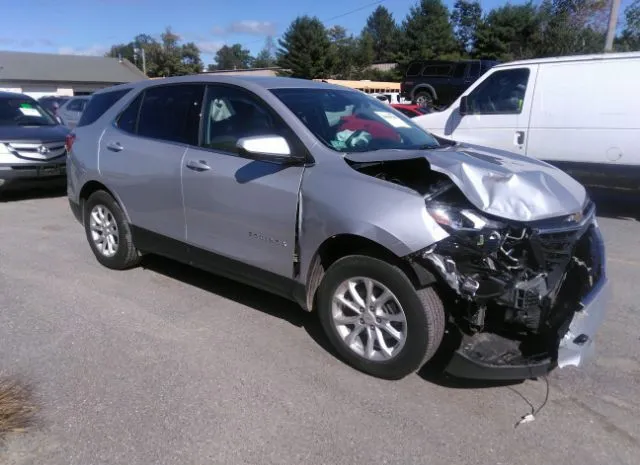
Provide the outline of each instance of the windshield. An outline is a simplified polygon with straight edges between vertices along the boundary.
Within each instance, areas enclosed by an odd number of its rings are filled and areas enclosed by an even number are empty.
[[[58,124],[53,117],[35,101],[29,98],[17,97],[0,97],[0,126],[49,126]]]
[[[408,118],[388,105],[361,92],[346,90],[298,88],[271,90],[305,125],[324,145],[338,152],[362,152],[386,149],[421,149],[434,148],[440,146],[435,138],[419,127]]]

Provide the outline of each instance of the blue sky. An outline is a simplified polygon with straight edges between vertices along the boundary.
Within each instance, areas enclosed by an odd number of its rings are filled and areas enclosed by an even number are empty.
[[[113,44],[127,42],[140,32],[158,36],[168,25],[186,41],[194,41],[200,47],[205,64],[211,63],[216,50],[225,43],[242,43],[255,54],[263,47],[265,36],[272,34],[276,36],[282,33],[296,16],[306,14],[318,16],[328,26],[339,24],[356,34],[362,29],[367,17],[376,7],[373,0],[244,0],[229,1],[206,0],[4,0],[0,32],[0,49],[25,51],[101,55]],[[381,4],[387,7],[399,22],[417,0],[384,0]],[[482,5],[485,10],[503,4],[505,0],[483,0]],[[330,19],[362,7],[367,7],[334,20]],[[451,9],[453,0],[444,0]],[[629,0],[622,0],[623,9]],[[513,4],[523,0],[512,0]]]

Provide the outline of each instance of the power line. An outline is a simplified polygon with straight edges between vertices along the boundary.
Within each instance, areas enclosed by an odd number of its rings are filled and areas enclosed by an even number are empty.
[[[376,0],[378,1],[371,2],[367,4],[357,8],[341,14],[320,21],[324,23],[335,20],[366,9],[376,5],[381,4],[389,0]],[[265,39],[259,39],[251,41],[241,44],[242,47],[259,42]],[[273,39],[276,39],[282,36],[280,35],[277,36],[272,36]]]

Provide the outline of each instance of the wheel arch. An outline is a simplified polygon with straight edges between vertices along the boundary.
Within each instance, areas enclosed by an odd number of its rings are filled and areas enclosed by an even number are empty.
[[[432,85],[428,84],[419,84],[413,89],[412,94],[412,101],[413,101],[418,93],[425,90],[429,92],[430,92],[433,97],[434,101],[438,99],[438,97],[437,93]]]
[[[99,181],[95,180],[90,180],[83,185],[81,189],[78,197],[80,205],[80,211],[82,220],[84,221],[84,206],[86,201],[93,193],[97,191],[102,190],[106,192],[113,197],[118,204],[122,210],[128,222],[130,222],[129,216],[125,206],[122,203],[117,195],[110,189],[106,185]]]
[[[349,255],[363,255],[382,260],[397,266],[405,273],[416,289],[423,288],[436,282],[436,278],[431,272],[407,257],[400,257],[381,244],[363,236],[344,233],[328,238],[318,247],[311,260],[306,280],[306,290],[305,309],[309,311],[314,310],[317,291],[327,269],[339,259]]]

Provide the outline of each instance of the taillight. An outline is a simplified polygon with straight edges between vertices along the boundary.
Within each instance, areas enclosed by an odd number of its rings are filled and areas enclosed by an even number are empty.
[[[76,137],[75,134],[69,133],[71,134],[67,134],[65,140],[65,145],[67,152],[70,152]]]

